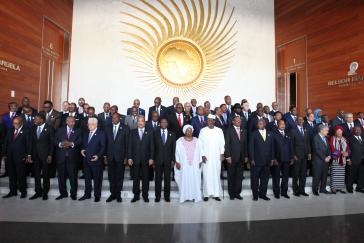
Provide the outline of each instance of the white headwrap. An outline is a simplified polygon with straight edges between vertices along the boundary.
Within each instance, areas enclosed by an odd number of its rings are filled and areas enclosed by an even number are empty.
[[[209,114],[207,118],[210,119],[211,119],[215,120],[216,118],[216,116],[211,114]]]
[[[188,124],[184,126],[183,129],[183,133],[186,134],[187,129],[190,128],[192,129],[192,133],[194,129],[193,128],[191,125]]]

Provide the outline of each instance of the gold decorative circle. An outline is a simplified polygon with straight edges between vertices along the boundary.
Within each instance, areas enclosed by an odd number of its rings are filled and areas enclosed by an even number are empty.
[[[156,57],[156,69],[159,76],[164,83],[168,85],[173,87],[184,88],[192,87],[199,81],[202,76],[203,72],[205,68],[205,58],[203,52],[197,44],[191,40],[182,38],[173,38],[175,39],[170,39],[164,42],[158,49]]]

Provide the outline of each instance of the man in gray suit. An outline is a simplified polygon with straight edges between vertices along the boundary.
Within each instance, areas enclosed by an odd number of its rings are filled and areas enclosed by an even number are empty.
[[[136,107],[132,107],[131,110],[131,114],[126,116],[125,121],[125,125],[129,127],[130,130],[135,129],[137,128],[137,124],[138,116],[137,109]]]
[[[319,127],[319,133],[314,137],[312,146],[313,154],[312,164],[313,168],[313,177],[312,190],[314,195],[319,196],[318,189],[320,183],[320,193],[328,194],[330,193],[326,190],[326,186],[328,171],[329,163],[331,159],[331,153],[329,143],[327,136],[329,132],[329,127],[321,124]]]

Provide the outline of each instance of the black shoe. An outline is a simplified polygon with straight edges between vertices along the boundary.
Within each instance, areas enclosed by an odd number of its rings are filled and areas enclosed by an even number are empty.
[[[239,194],[238,196],[234,197],[239,200],[243,200],[243,196],[242,198]]]
[[[8,173],[3,173],[5,174],[0,175],[0,178],[3,178],[8,176]]]
[[[120,203],[122,202],[122,198],[120,196],[116,198],[117,202]]]
[[[170,198],[165,198],[166,203],[167,202],[170,202]]]
[[[349,193],[353,193],[353,189],[347,189],[348,194]]]
[[[8,194],[3,196],[2,198],[4,198],[4,199],[16,196],[18,195],[15,193],[8,193]]]
[[[134,203],[140,200],[139,198],[134,197],[131,201],[131,203]]]
[[[23,199],[25,199],[27,197],[27,193],[21,193],[21,194],[20,198]]]
[[[266,201],[270,201],[270,198],[264,195],[265,196],[260,196],[258,197]]]
[[[34,200],[42,196],[43,195],[37,193],[35,194],[28,199],[30,200]]]
[[[280,199],[280,196],[279,195],[275,195],[273,196],[277,199]]]
[[[300,197],[301,194],[296,192],[297,193],[292,194],[295,195],[293,196]]]
[[[253,201],[258,201],[258,197],[257,196],[253,196]]]
[[[234,200],[235,198],[236,197],[230,196],[230,200]]]
[[[64,198],[67,198],[69,196],[62,195],[58,196],[55,200],[60,200]]]
[[[155,199],[156,204],[157,203],[160,202],[160,198],[158,197],[156,198]]]
[[[320,190],[320,193],[327,194],[332,194],[332,193],[326,190],[322,190],[321,192]]]
[[[81,179],[85,179],[84,175],[82,175],[78,178]]]
[[[94,202],[100,202],[100,197],[95,197]]]
[[[48,200],[48,195],[44,194],[42,197],[42,200]]]
[[[312,193],[314,194],[312,195],[319,196],[319,194],[317,191]]]
[[[115,197],[111,195],[107,198],[106,202],[108,203],[109,202],[113,202],[111,201],[115,200]]]
[[[143,197],[144,202],[148,203],[149,201],[149,200],[146,196],[144,199]]]
[[[216,201],[220,201],[222,200],[218,197],[214,197],[214,198]]]
[[[364,189],[356,189],[355,191],[357,192],[364,193]]]
[[[290,199],[290,197],[286,194],[282,195],[281,196],[287,199]]]
[[[92,199],[91,198],[90,196],[84,196],[86,195],[83,196],[77,200],[79,201],[83,201],[88,199]]]
[[[77,196],[75,195],[71,195],[71,199],[73,200],[77,200]]]
[[[310,195],[305,192],[301,192],[300,195],[308,197],[306,196],[308,196]]]
[[[204,197],[203,199],[205,202],[209,200],[209,198],[208,197]]]
[[[339,190],[340,193],[345,194],[346,194],[346,192],[342,190]]]

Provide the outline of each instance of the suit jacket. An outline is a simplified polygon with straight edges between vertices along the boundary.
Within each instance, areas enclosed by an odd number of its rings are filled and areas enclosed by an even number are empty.
[[[266,140],[264,141],[262,136],[258,130],[257,130],[253,132],[249,138],[249,155],[250,161],[254,160],[256,166],[266,166],[270,165],[271,161],[275,159],[274,144],[274,139],[272,133],[267,130],[266,131]]]
[[[258,130],[258,129],[257,125],[259,120],[258,116],[254,116],[252,117],[251,118],[251,119],[248,124],[249,132],[252,132]],[[267,125],[269,123],[268,119],[263,117],[263,118],[266,122]]]
[[[123,163],[124,160],[127,159],[127,154],[129,134],[129,129],[127,126],[120,123],[115,139],[114,138],[114,130],[113,132],[114,126],[112,125],[107,127],[106,130],[107,145],[106,154],[108,161],[112,161],[114,159],[119,162]]]
[[[326,157],[331,155],[331,152],[328,139],[326,138],[325,137],[326,143],[326,145],[319,134],[318,134],[314,136],[313,140],[312,151],[313,151],[312,158],[312,163],[323,163]]]
[[[355,126],[359,126],[363,128],[364,130],[364,125],[362,125],[360,121],[358,120],[360,119],[356,119],[354,122]]]
[[[335,118],[331,120],[331,124],[332,128],[336,128],[335,127],[342,124],[343,122],[344,124],[344,120],[342,119],[340,119],[336,116]]]
[[[182,113],[181,112],[181,116],[183,116],[183,123],[181,128],[180,125],[179,125],[176,113],[171,113],[168,117],[168,129],[176,134],[176,139],[177,139],[183,136],[183,133],[182,129],[184,125],[188,124],[188,120],[186,116]]]
[[[145,117],[145,110],[141,108],[138,108],[137,115],[140,115]],[[132,107],[131,107],[127,109],[127,115],[131,115],[131,111]]]
[[[202,117],[203,121],[202,125],[200,119],[200,117],[198,116],[196,116],[192,118],[190,122],[193,127],[193,136],[198,138],[199,134],[201,129],[206,126],[207,122],[207,117],[205,116]]]
[[[149,131],[153,132],[159,128],[160,126],[159,121],[157,121],[157,124],[155,128],[152,120],[149,120],[146,124],[146,129]]]
[[[278,127],[275,122],[276,121],[271,121],[273,122],[268,123],[267,128],[269,131],[273,132],[278,129]]]
[[[153,132],[150,132],[146,130],[148,129],[144,129],[144,133],[142,139],[143,140],[140,140],[138,127],[137,128],[130,131],[129,141],[128,152],[128,159],[132,159],[134,164],[138,165],[139,164],[144,164],[148,163],[149,160],[154,158],[154,149]]]
[[[23,108],[21,105],[18,109],[17,113],[20,115],[24,114],[23,113]],[[37,109],[36,109],[32,107],[29,108],[31,109],[33,114],[36,114],[37,113]]]
[[[159,128],[154,131],[154,159],[156,164],[159,164],[170,163],[175,160],[176,139],[176,137],[174,133],[170,131],[166,131],[166,142],[167,143],[163,144],[161,127]]]
[[[240,132],[240,141],[237,132],[234,126],[230,126],[232,127],[227,128],[225,134],[225,157],[227,158],[231,157],[232,163],[237,163],[244,162],[245,158],[248,157],[248,150],[247,135],[246,130],[244,130],[242,126],[239,130]]]
[[[97,129],[94,133],[92,137],[88,143],[89,132],[83,135],[83,140],[82,149],[85,150],[85,160],[92,165],[93,164],[98,162],[96,161],[93,162],[89,160],[91,160],[92,156],[96,155],[98,156],[98,160],[99,164],[101,162],[101,158],[103,157],[105,153],[106,143],[106,138],[105,134],[101,129]]]
[[[53,109],[47,119],[47,115],[45,112],[44,114],[46,118],[46,124],[52,127],[56,130],[60,127],[61,123],[61,119],[62,117],[61,113]]]
[[[352,129],[354,128],[355,124],[353,126],[351,129],[351,131],[348,124],[346,123],[342,123],[341,125],[344,129],[343,136],[348,139],[352,136]]]
[[[295,120],[292,117],[290,112],[289,112],[285,114],[284,113],[283,120],[285,120],[286,124],[286,129],[288,129],[289,130],[297,125]]]
[[[27,155],[31,155],[31,140],[30,129],[27,128],[23,126],[14,140],[13,137],[15,131],[14,127],[10,128],[7,133],[4,143],[3,150],[3,154],[17,162],[24,162],[25,164],[25,159]]]
[[[349,145],[351,152],[350,159],[351,157],[352,164],[353,164],[357,165],[364,164],[364,136],[361,136],[362,142],[358,142],[360,141],[353,135],[349,137]]]
[[[10,117],[10,112],[8,112],[2,115],[2,117],[1,122],[3,123],[5,131],[7,132],[8,130],[12,128],[12,122],[13,118]],[[14,117],[16,117],[19,115],[17,114],[16,113]]]
[[[223,117],[224,116],[219,117],[219,119],[216,115],[215,126],[220,128],[224,131],[222,132],[225,132],[225,130],[227,127],[225,123],[225,121]],[[192,124],[192,121],[191,122]]]
[[[315,123],[314,121],[313,126],[312,126],[307,122],[309,121],[304,121],[303,128],[304,126],[304,130],[305,128],[309,134],[311,140],[311,142],[316,134],[317,131],[318,133],[318,127]]]
[[[166,107],[161,105],[160,108],[160,112],[159,116],[160,118],[164,117],[163,118],[167,116],[167,109]],[[157,110],[156,106],[151,106],[153,107],[149,107],[148,116],[148,121],[150,121],[151,120],[151,116],[152,112]]]
[[[32,155],[32,158],[36,160],[46,160],[48,156],[53,156],[54,146],[54,140],[55,132],[53,128],[54,127],[48,126],[50,125],[45,124],[39,138],[37,136],[37,132],[38,126],[34,126],[31,130]]]
[[[168,106],[167,109],[167,116],[168,116],[173,113],[173,114],[176,113],[176,110],[174,105],[170,105],[172,106]]]
[[[82,119],[83,119],[82,114],[81,115],[76,112],[75,112],[73,116],[74,116],[75,120],[75,124],[74,128],[80,128]],[[70,116],[70,113],[62,113],[61,122],[61,126],[59,127],[63,127],[67,126],[66,121],[68,116]]]
[[[293,155],[297,157],[299,159],[306,159],[308,158],[308,154],[311,154],[311,143],[309,134],[307,130],[308,129],[303,128],[304,134],[303,136],[302,134],[298,127],[297,126],[293,128],[292,128],[290,132],[292,140],[293,150]]]
[[[137,121],[138,117],[137,115],[134,119],[134,117],[130,115],[127,115],[125,119],[125,123],[124,124],[129,127],[130,130],[132,130],[136,128],[137,126]]]
[[[105,120],[105,112],[104,112],[97,114],[98,120],[100,123],[100,128],[104,130],[104,132],[106,128],[112,124],[112,120],[110,112],[109,115]]]
[[[30,116],[26,116],[25,114],[21,114],[21,116],[23,120],[23,125],[28,128],[31,129],[34,125],[35,127],[34,122],[34,114],[33,114]]]
[[[278,129],[273,132],[274,144],[275,158],[280,162],[287,162],[292,160],[293,158],[293,146],[291,137],[289,133],[290,132],[285,131],[284,137]]]
[[[68,139],[67,128],[66,126],[57,130],[56,133],[54,141],[54,145],[56,148],[56,159],[57,163],[64,163],[67,156],[69,157],[70,161],[76,163],[79,159],[80,148],[83,142],[81,130],[78,128],[73,128],[69,138]],[[58,145],[63,141],[67,141],[72,142],[74,146],[72,147],[66,148],[62,148]]]
[[[88,125],[88,121],[90,117],[89,116],[85,116],[87,117],[81,115],[82,118],[80,120],[80,128],[83,134],[88,134],[89,132]],[[97,128],[101,130],[102,130],[101,123],[98,117],[95,116],[94,119],[95,117],[98,121],[98,123]]]

